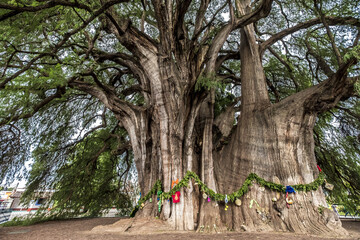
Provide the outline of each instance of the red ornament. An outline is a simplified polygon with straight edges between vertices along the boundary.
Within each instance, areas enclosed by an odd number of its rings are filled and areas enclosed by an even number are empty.
[[[319,166],[318,164],[317,167],[320,173],[322,171],[320,167]]]
[[[177,203],[180,202],[180,191],[177,191],[173,196],[172,194],[173,203]]]

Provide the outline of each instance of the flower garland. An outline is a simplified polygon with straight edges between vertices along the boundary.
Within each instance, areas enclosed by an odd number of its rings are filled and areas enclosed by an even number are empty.
[[[188,187],[189,179],[194,179],[195,183],[200,186],[200,191],[208,195],[212,200],[224,202],[227,200],[231,202],[235,202],[237,198],[239,198],[245,194],[249,191],[249,186],[251,186],[254,181],[261,186],[269,189],[275,191],[279,192],[286,193],[286,186],[279,184],[267,181],[260,177],[254,173],[250,173],[248,177],[245,180],[242,186],[236,191],[230,194],[223,194],[217,193],[208,187],[202,182],[197,174],[191,171],[187,171],[187,172],[183,179],[175,186],[168,192],[162,192],[162,184],[160,180],[157,180],[151,190],[142,198],[138,202],[138,203],[132,211],[129,217],[134,217],[136,213],[139,209],[152,195],[157,194],[159,203],[159,213],[161,210],[161,204],[165,199],[169,199],[178,191],[183,187]],[[305,192],[317,190],[324,182],[325,177],[323,172],[321,170],[318,176],[312,183],[306,184],[302,184],[292,185],[291,187],[297,191],[301,191]]]

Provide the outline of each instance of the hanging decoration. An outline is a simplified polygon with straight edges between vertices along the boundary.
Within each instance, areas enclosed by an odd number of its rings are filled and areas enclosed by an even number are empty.
[[[286,190],[285,188],[286,193],[296,193],[296,192],[293,187],[289,186],[286,186]]]
[[[161,211],[161,207],[162,203],[161,202],[161,198],[158,203],[158,208],[159,214]]]
[[[321,172],[323,171],[321,169],[318,164],[317,167],[320,173]]]
[[[332,191],[334,189],[334,185],[329,183],[326,183],[325,186],[325,188],[329,190],[330,191]]]
[[[249,191],[249,187],[255,182],[259,185],[273,191],[285,193],[291,193],[286,191],[287,187],[284,186],[278,183],[270,182],[263,179],[254,173],[250,173],[246,179],[241,187],[233,193],[224,195],[216,192],[209,188],[202,182],[197,174],[193,172],[188,171],[182,180],[177,183],[174,180],[173,188],[168,192],[162,192],[162,185],[160,179],[156,182],[151,190],[145,196],[140,199],[130,215],[130,217],[133,217],[140,207],[142,203],[150,199],[153,195],[157,193],[157,198],[160,203],[159,206],[159,210],[161,210],[161,198],[169,200],[178,191],[183,187],[187,187],[189,183],[190,179],[194,179],[195,183],[199,185],[200,190],[203,194],[204,199],[207,199],[208,197],[217,202],[225,202],[226,197],[228,200],[226,201],[234,202]],[[320,169],[320,172],[317,178],[313,182],[306,184],[300,184],[289,186],[295,191],[300,191],[305,192],[318,190],[319,186],[323,184],[325,175]]]
[[[286,196],[286,201],[288,209],[290,204],[291,206],[294,202],[291,196]]]
[[[172,194],[172,199],[173,203],[177,203],[180,202],[180,191],[177,191],[173,196]]]
[[[173,204],[174,203],[176,203],[180,202],[180,191],[176,191],[175,193],[171,195],[172,199]],[[171,187],[173,190],[174,186],[175,184],[175,187],[178,183],[179,185],[179,179],[174,180],[176,181],[172,181]],[[169,203],[169,198],[167,200]]]
[[[289,196],[289,193],[293,193],[295,194],[296,192],[293,187],[289,186],[286,186],[285,192],[286,190],[286,196],[285,201],[286,199],[287,208],[289,208],[294,202],[291,196]]]
[[[260,207],[260,206],[256,200],[254,199],[253,198],[250,202],[249,207],[251,209],[253,205],[254,201],[255,203],[259,209]]]
[[[162,191],[160,190],[158,191],[157,192],[157,199],[159,202],[160,199],[160,195],[161,197]]]
[[[228,207],[227,202],[228,204],[228,198],[226,194],[225,196],[225,211],[227,211]]]
[[[332,191],[334,189],[334,185],[329,183],[325,180],[325,188],[330,191]]]
[[[242,202],[240,199],[236,199],[235,202],[235,203],[237,206],[241,206]]]
[[[203,199],[207,199],[208,195],[205,193],[202,194]]]
[[[172,183],[171,188],[175,187],[173,186],[179,183],[179,180],[177,178],[174,182],[173,180]]]
[[[209,203],[211,201],[210,197],[208,197],[207,200]]]

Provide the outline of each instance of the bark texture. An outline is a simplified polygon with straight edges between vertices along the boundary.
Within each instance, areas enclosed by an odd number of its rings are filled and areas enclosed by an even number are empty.
[[[327,16],[315,0],[314,18],[295,24],[297,18],[287,18],[285,14],[293,12],[291,1],[257,0],[232,0],[222,1],[200,0],[151,0],[141,1],[115,0],[86,1],[38,0],[36,4],[0,3],[1,15],[0,20],[12,27],[6,20],[21,14],[46,12],[37,17],[49,16],[50,28],[31,26],[32,36],[10,38],[17,28],[1,40],[12,52],[1,52],[1,59],[8,58],[0,68],[2,72],[0,90],[11,90],[12,81],[19,80],[21,89],[38,82],[27,84],[27,77],[42,81],[32,98],[26,90],[25,112],[5,108],[0,126],[31,117],[57,99],[85,93],[100,101],[116,118],[120,127],[127,131],[138,175],[142,196],[148,193],[157,180],[161,180],[164,192],[171,191],[173,181],[182,179],[188,171],[195,172],[208,187],[217,193],[230,194],[239,189],[250,173],[255,173],[266,180],[285,185],[306,184],[314,181],[319,174],[314,153],[313,129],[318,114],[335,107],[338,102],[354,95],[354,85],[358,77],[347,77],[348,70],[357,63],[359,34],[353,43],[353,48],[343,60],[341,55],[355,31],[348,30],[348,36],[340,41],[343,46],[338,48],[330,26],[341,24],[360,28],[360,20],[355,18]],[[329,211],[321,188],[312,192],[291,194],[294,203],[287,207],[284,194],[275,193],[254,184],[248,193],[241,197],[241,206],[230,203],[227,210],[223,202],[209,201],[200,186],[193,182],[180,191],[180,203],[164,200],[160,213],[156,195],[138,212],[136,216],[158,216],[169,223],[174,229],[207,232],[232,230],[259,231],[287,231],[316,234],[344,234],[339,218]],[[299,30],[303,31],[315,25],[320,25],[309,30],[305,42],[306,51],[299,50],[296,54],[306,55],[313,77],[312,63],[317,61],[316,77],[321,83],[300,91],[303,87],[313,84],[315,80],[304,79],[304,84],[298,84],[295,80],[294,66],[270,46]],[[262,59],[267,49],[286,67],[297,93],[282,100],[276,85],[266,79]],[[242,91],[222,112],[216,113],[216,89],[224,77]],[[319,28],[324,29],[338,63],[328,67],[329,52],[322,49],[327,40],[323,38],[317,47],[327,55],[323,59],[310,41],[310,35],[323,32]],[[279,25],[274,27],[265,21],[263,34],[258,21],[269,16],[275,1],[283,16],[271,16],[270,20]],[[75,12],[78,18],[67,27],[67,17],[54,24],[56,18],[69,10]],[[58,64],[66,78],[52,82],[52,78],[57,78]],[[274,91],[276,103],[271,103],[268,91]],[[74,64],[67,59],[73,54],[78,58]],[[233,72],[234,65],[239,66],[241,76]],[[229,60],[240,61],[240,65],[223,63]],[[42,77],[49,78],[50,87],[43,88],[46,84]],[[230,14],[227,22],[223,21],[225,11]],[[95,120],[83,124],[85,130]],[[310,14],[311,8],[300,12]],[[240,113],[235,122],[235,110]],[[286,87],[286,74],[282,83]],[[30,14],[20,20],[25,22]],[[303,1],[303,6],[311,7]],[[295,49],[302,45],[294,44]],[[266,35],[267,39],[258,39]]]
[[[275,104],[270,103],[266,80],[261,60],[264,49],[294,29],[271,38],[259,46],[255,39],[253,23],[270,13],[272,1],[263,0],[253,11],[249,0],[236,1],[236,9],[229,3],[230,21],[218,30],[211,44],[197,45],[198,37],[203,33],[205,40],[208,33],[201,30],[204,13],[210,1],[201,1],[192,38],[188,37],[184,23],[184,17],[191,1],[180,1],[174,6],[172,1],[162,1],[152,0],[159,31],[159,42],[154,41],[127,22],[117,18],[112,11],[107,11],[107,18],[103,23],[105,29],[116,36],[121,44],[134,54],[136,58],[121,54],[97,54],[98,61],[111,60],[129,68],[138,79],[146,104],[141,107],[132,106],[117,98],[109,88],[96,81],[96,76],[92,76],[98,86],[93,86],[78,79],[70,81],[69,85],[93,95],[99,99],[112,111],[129,134],[134,155],[141,191],[145,195],[159,178],[162,182],[164,191],[168,192],[176,179],[182,180],[187,170],[195,172],[207,186],[216,192],[230,194],[239,188],[250,173],[255,173],[266,180],[286,185],[304,184],[312,182],[318,175],[314,153],[313,127],[318,113],[333,107],[339,100],[350,96],[355,82],[346,76],[346,70],[354,64],[354,58],[345,63],[323,83],[293,95]],[[176,229],[206,231],[242,230],[251,231],[287,231],[316,234],[344,234],[340,221],[334,214],[322,208],[327,204],[321,188],[316,191],[292,194],[294,202],[288,209],[284,194],[275,193],[255,185],[241,199],[241,207],[231,203],[225,212],[223,202],[207,201],[198,186],[191,183],[188,187],[182,189],[180,202],[165,201],[159,214],[157,202],[147,203],[137,216],[159,216],[168,222]],[[230,33],[236,29],[240,29],[241,38],[239,52],[241,63],[241,107],[237,125],[233,127],[234,117],[234,104],[215,119],[214,113],[215,89],[202,88],[195,90],[196,82],[202,77],[211,76],[226,56],[219,57],[219,53]],[[218,147],[215,133],[220,132],[222,142]],[[310,25],[320,22],[316,20],[305,23]],[[306,27],[302,25],[297,29]]]

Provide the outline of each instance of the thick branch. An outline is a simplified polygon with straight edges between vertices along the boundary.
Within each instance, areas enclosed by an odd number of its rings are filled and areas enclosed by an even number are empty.
[[[137,118],[133,115],[137,112],[143,110],[143,108],[133,105],[117,97],[115,92],[114,92],[108,87],[102,84],[97,80],[95,81],[99,87],[98,87],[93,84],[85,82],[80,79],[76,79],[69,82],[69,86],[87,93],[100,100],[107,108],[113,112],[121,115],[122,116],[126,115],[130,117],[131,120]],[[88,74],[94,78],[93,74]]]
[[[154,6],[155,16],[157,23],[158,29],[160,33],[160,43],[162,44],[162,48],[166,53],[170,54],[170,52],[173,46],[171,46],[173,42],[173,31],[172,29],[174,25],[173,22],[173,18],[172,14],[173,12],[172,1],[169,0],[165,0],[165,4],[164,5],[163,1],[157,0],[152,0],[153,8]]]
[[[37,6],[22,6],[0,3],[0,9],[2,9],[11,10],[11,11],[7,13],[0,16],[0,21],[2,21],[21,13],[26,12],[36,12],[57,6],[66,6],[76,8],[83,9],[89,12],[92,12],[92,8],[84,4],[77,2],[78,1],[73,2],[61,0],[51,0],[53,1],[49,1],[44,4]]]
[[[108,31],[109,31],[115,35],[122,45],[123,45],[132,53],[137,56],[142,57],[148,58],[149,55],[153,55],[157,53],[158,49],[157,47],[158,43],[154,41],[154,40],[144,33],[140,31],[131,25],[130,19],[123,19],[117,16],[115,12],[111,11],[106,12],[107,19],[106,26],[103,28]]]
[[[245,8],[248,6],[241,6],[238,10],[243,16],[232,21],[231,21],[221,29],[215,37],[207,53],[207,58],[208,60],[206,64],[207,67],[206,72],[208,73],[215,70],[216,63],[216,59],[218,54],[220,50],[230,33],[234,30],[250,24],[255,22],[262,18],[267,16],[270,12],[273,0],[263,0],[263,2],[253,11],[249,13],[246,13]],[[232,9],[232,7],[229,8]]]
[[[177,1],[177,5],[175,14],[174,19],[174,36],[175,36],[177,40],[181,40],[185,38],[187,38],[184,27],[184,18],[187,11],[192,1],[190,0],[186,0],[182,1]]]
[[[295,104],[299,107],[303,107],[306,112],[311,112],[320,113],[335,107],[340,100],[344,100],[352,96],[354,92],[354,83],[358,80],[357,78],[347,77],[347,73],[348,69],[357,63],[356,58],[351,58],[339,68],[337,72],[333,74],[330,78],[315,86],[306,89],[290,96],[278,103],[278,107],[294,107],[293,105]]]
[[[224,3],[213,15],[213,17],[202,27],[201,28],[202,22],[196,22],[196,24],[200,24],[199,27],[199,29],[195,31],[194,29],[194,33],[192,39],[193,42],[196,42],[201,33],[206,29],[206,31],[201,41],[201,43],[207,42],[209,33],[213,30],[213,25],[212,25],[215,20],[218,13],[226,7],[227,3]],[[200,20],[205,22],[207,22],[203,19]],[[205,8],[204,12],[206,10]],[[202,17],[204,17],[203,15]],[[198,21],[197,19],[196,21]],[[205,12],[204,13],[205,15]],[[199,17],[200,19],[200,16]]]
[[[204,18],[206,10],[207,9],[210,2],[210,0],[202,0],[200,6],[200,7],[197,13],[195,23],[194,34],[192,35],[197,36],[201,31],[201,27],[204,20]]]
[[[225,61],[232,59],[239,60],[240,58],[240,54],[241,53],[233,51],[235,52],[230,52],[224,55],[221,55],[217,57],[216,61],[216,65],[215,67],[216,71],[218,70]]]
[[[141,89],[143,90],[143,94],[148,93],[148,89],[150,89],[148,78],[146,77],[141,65],[136,58],[124,53],[107,53],[96,49],[96,51],[94,51],[94,56],[97,61],[102,62],[106,60],[109,60],[114,62],[120,65],[124,66],[130,70],[134,76],[138,77],[138,78],[141,83]]]
[[[255,22],[265,17],[270,13],[272,6],[272,4],[274,0],[263,0],[261,4],[253,11],[249,13],[245,14],[244,15],[245,10],[244,8],[242,13],[239,7],[237,7],[238,12],[239,10],[243,16],[240,16],[242,17],[236,19],[234,26],[234,29],[237,29]]]
[[[260,45],[260,51],[261,55],[263,53],[265,49],[284,37],[302,29],[305,29],[318,24],[322,23],[320,18],[315,18],[302,23],[300,23],[290,28],[284,30],[274,35],[262,43]],[[340,17],[326,16],[325,19],[329,25],[340,25],[338,24],[347,25],[360,26],[360,20],[352,17]]]

